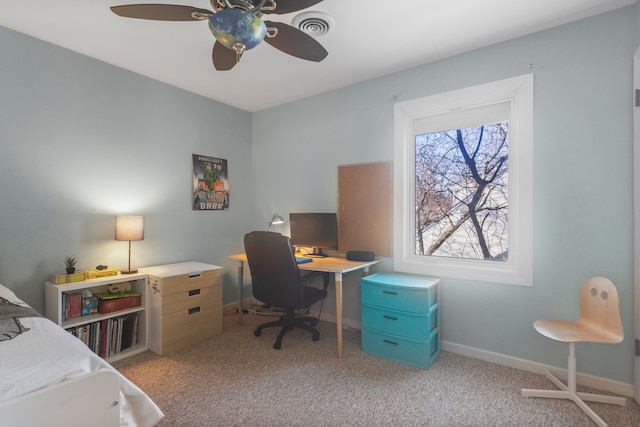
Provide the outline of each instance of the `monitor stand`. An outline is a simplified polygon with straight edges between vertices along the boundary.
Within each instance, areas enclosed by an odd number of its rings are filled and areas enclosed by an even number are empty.
[[[329,256],[323,252],[321,248],[314,247],[313,249],[313,253],[305,255],[305,256],[315,258],[324,258]]]

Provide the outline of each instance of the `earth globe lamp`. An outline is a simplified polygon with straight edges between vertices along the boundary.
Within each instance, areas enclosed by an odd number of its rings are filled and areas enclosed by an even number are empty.
[[[263,21],[256,14],[240,9],[225,9],[214,14],[209,17],[209,27],[217,41],[226,47],[235,51],[239,58],[245,50],[249,50],[255,47],[263,40],[267,33],[267,28]]]

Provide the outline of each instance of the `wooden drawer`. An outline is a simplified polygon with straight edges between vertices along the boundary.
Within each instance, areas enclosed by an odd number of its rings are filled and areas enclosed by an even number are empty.
[[[190,309],[190,308],[222,302],[222,288],[221,284],[217,284],[217,285],[193,289],[169,295],[162,298],[161,306],[161,315],[164,316]]]
[[[159,352],[163,354],[177,350],[191,344],[196,343],[219,334],[222,332],[222,318],[220,315],[222,308],[222,302],[199,306],[177,312],[171,315],[163,316],[161,320],[163,332]]]
[[[186,262],[148,268],[150,297],[149,314],[150,312],[149,349],[161,355],[170,351],[174,351],[222,332],[222,267],[195,262]]]
[[[216,269],[214,270],[200,271],[163,278],[151,277],[152,294],[158,294],[162,297],[166,297],[170,295],[178,294],[211,286],[218,281],[221,281],[222,273],[222,269]]]

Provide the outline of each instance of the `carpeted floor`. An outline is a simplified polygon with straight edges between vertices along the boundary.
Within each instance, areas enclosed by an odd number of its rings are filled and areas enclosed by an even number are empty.
[[[260,338],[253,335],[255,325],[272,319],[248,314],[242,327],[236,324],[236,316],[226,316],[222,335],[165,356],[158,356],[149,351],[114,363],[115,367],[139,386],[158,404],[166,415],[158,426],[350,426],[594,426],[591,420],[572,402],[546,399],[522,398],[521,388],[555,388],[543,376],[450,353],[443,352],[427,371],[372,356],[360,350],[360,331],[344,330],[344,359],[337,359],[335,324],[321,322],[318,326],[321,333],[320,341],[314,343],[307,332],[297,330],[288,332],[279,351],[272,348],[277,329],[265,330]],[[626,407],[594,403],[589,405],[611,426],[640,426],[640,405],[628,398]]]

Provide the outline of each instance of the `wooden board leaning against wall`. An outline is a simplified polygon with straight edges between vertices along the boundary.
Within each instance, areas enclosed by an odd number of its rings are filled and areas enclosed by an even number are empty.
[[[393,177],[392,162],[378,162],[338,166],[338,198],[339,252],[344,253],[348,251],[374,251],[376,256],[392,256],[393,200]]]

